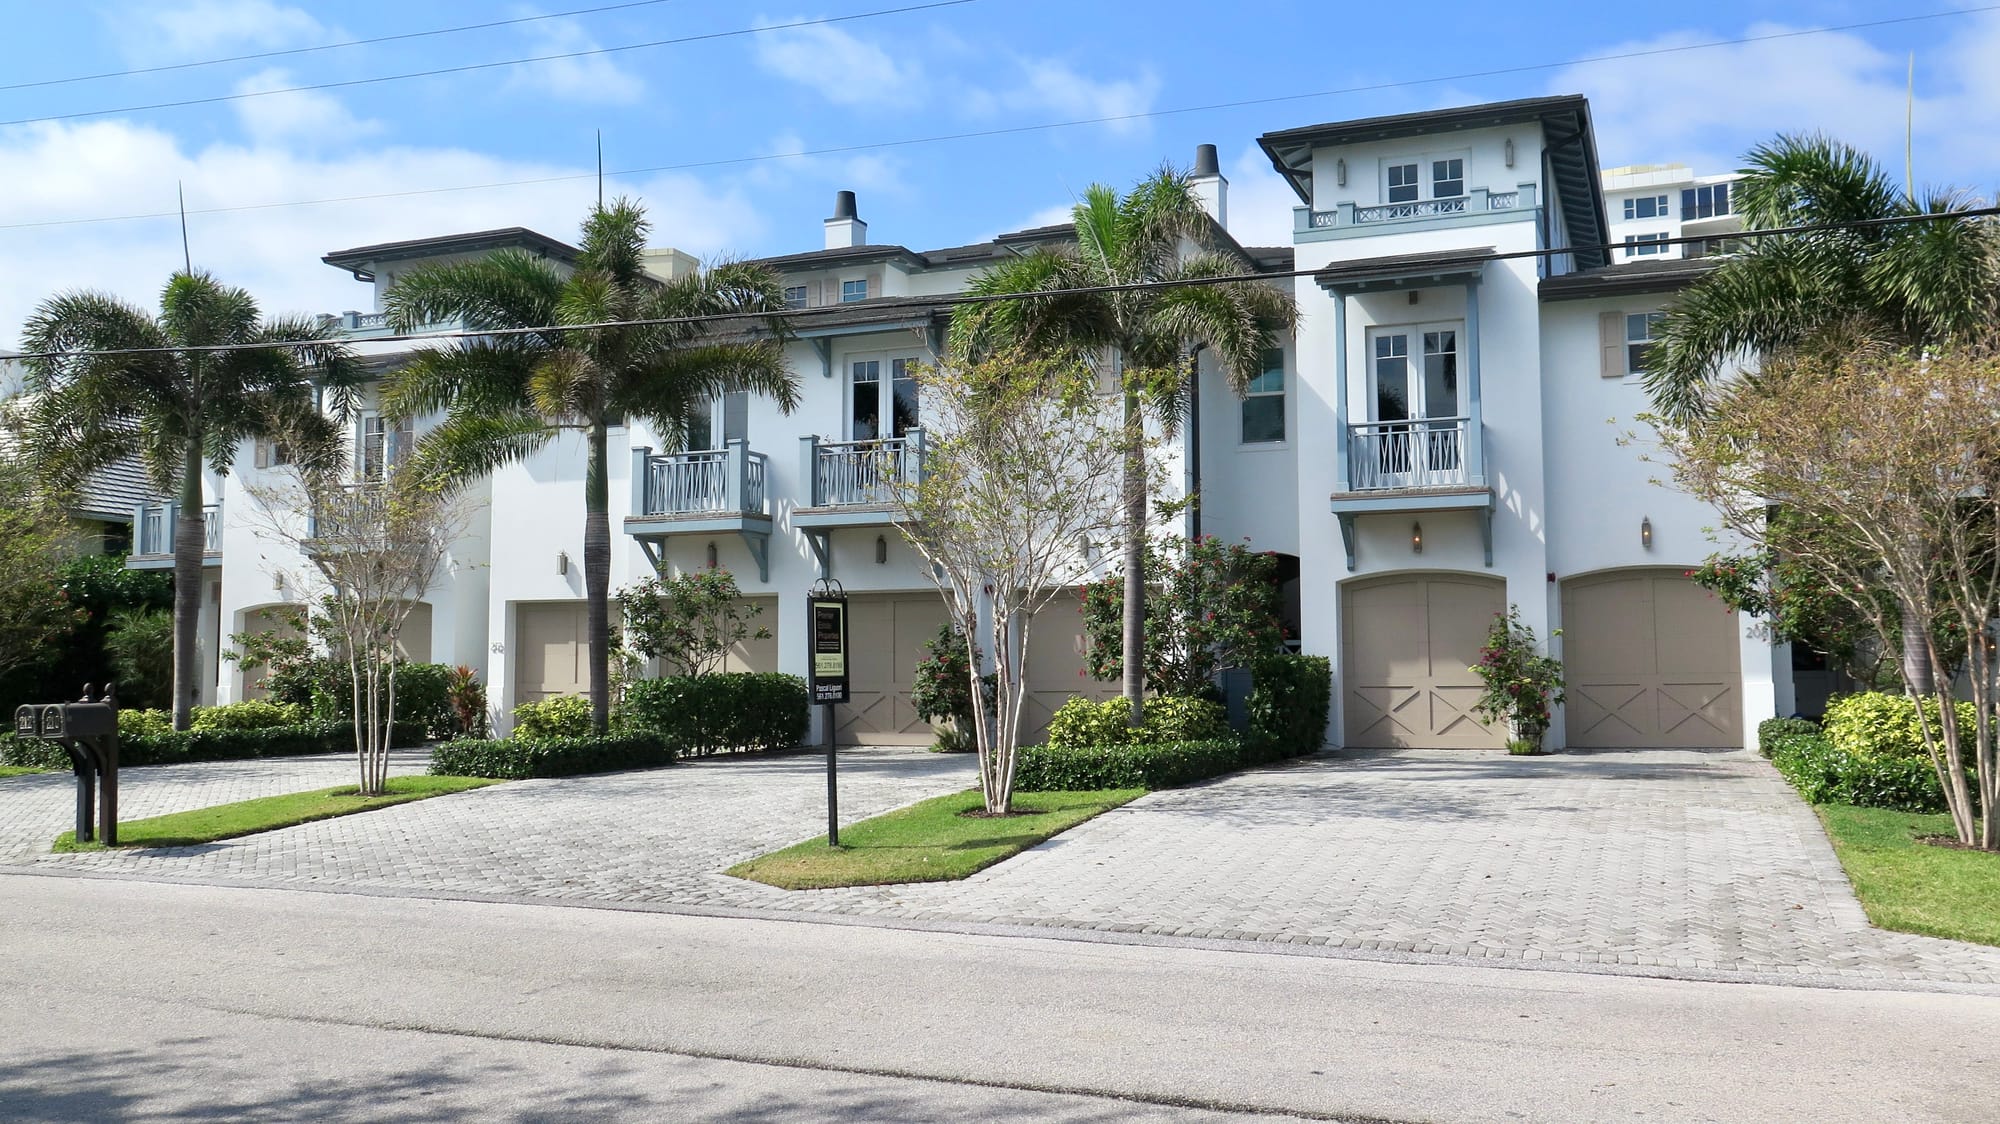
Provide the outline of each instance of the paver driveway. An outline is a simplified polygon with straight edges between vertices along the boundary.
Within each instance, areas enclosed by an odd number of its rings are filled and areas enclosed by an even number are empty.
[[[823,830],[823,771],[814,757],[702,761],[663,771],[505,785],[200,848],[37,857],[37,866],[221,882],[658,903],[972,923],[1026,924],[1324,945],[1356,950],[1618,966],[1664,974],[1711,973],[2000,984],[2000,950],[1870,929],[1815,819],[1763,761],[1748,752],[1644,751],[1515,758],[1486,753],[1329,754],[1141,799],[964,882],[788,893],[719,874],[728,864]],[[865,750],[842,757],[844,821],[972,783],[970,760],[909,751]]]

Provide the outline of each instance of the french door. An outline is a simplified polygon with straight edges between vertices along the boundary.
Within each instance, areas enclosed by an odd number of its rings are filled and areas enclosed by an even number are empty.
[[[1466,421],[1460,383],[1460,322],[1375,328],[1369,332],[1369,395],[1371,414],[1368,424],[1358,427],[1355,466],[1360,482],[1381,488],[1434,486],[1462,481]]]

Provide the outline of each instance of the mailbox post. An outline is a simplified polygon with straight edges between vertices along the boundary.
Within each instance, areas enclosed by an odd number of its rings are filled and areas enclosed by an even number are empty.
[[[101,698],[92,699],[92,688],[87,684],[79,702],[20,706],[16,713],[16,736],[55,742],[63,747],[71,762],[77,785],[75,839],[81,843],[97,839],[110,846],[117,843],[118,761],[117,706],[113,687],[108,683]]]

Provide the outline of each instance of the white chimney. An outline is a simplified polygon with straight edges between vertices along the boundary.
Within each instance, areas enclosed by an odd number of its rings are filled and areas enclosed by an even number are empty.
[[[1201,200],[1205,208],[1218,224],[1227,229],[1228,225],[1227,210],[1228,181],[1220,173],[1216,146],[1212,144],[1200,144],[1197,149],[1194,166],[1190,178],[1190,185]]]
[[[843,190],[837,193],[835,211],[833,216],[825,220],[825,249],[848,248],[867,244],[867,224],[857,217],[855,192]]]

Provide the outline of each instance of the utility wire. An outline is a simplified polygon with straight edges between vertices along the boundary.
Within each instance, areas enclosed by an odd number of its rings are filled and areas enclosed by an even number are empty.
[[[82,83],[112,78],[157,74],[246,61],[255,61],[393,42],[433,37],[663,4],[673,0],[628,0],[628,2],[421,31],[410,32],[210,59],[0,85],[0,92]]]
[[[609,171],[610,176],[635,176],[880,150],[1202,113],[1557,69],[1569,66],[1634,59],[2000,11],[2000,3],[1983,6],[1729,39],[1646,49],[1492,69],[1130,113],[773,153],[729,157]],[[381,192],[192,209],[189,214],[204,215],[367,201],[591,180],[595,172]],[[86,218],[0,223],[0,231],[169,218],[178,213],[162,211]]]
[[[837,16],[795,20],[788,22],[635,43],[386,75],[154,103],[0,121],[0,127],[53,122],[229,102],[253,98],[363,86],[418,78],[450,75],[543,62],[591,57],[664,46],[748,36],[774,31],[842,23],[878,17],[964,5],[978,0],[931,0],[925,3]]]
[[[853,313],[858,306],[851,303],[806,308],[519,327],[392,334],[351,341],[367,344],[485,339],[544,333],[584,332],[614,328],[805,320],[831,313]],[[1151,291],[1312,277],[1342,264],[1338,262],[1315,269],[1274,270],[1249,274],[1105,284],[1056,289],[987,294],[962,293],[890,299],[864,307],[884,308],[907,306],[930,309],[1053,297]],[[1872,229],[1935,221],[1960,221],[2000,216],[2000,205],[1941,213],[1927,213],[1661,239],[1646,244],[1652,246],[1706,243],[1720,239],[1746,239]],[[68,359],[104,356],[322,347],[333,341],[318,339],[223,344],[20,353],[8,359]],[[1465,255],[1464,265],[1530,258],[1548,258],[1628,248],[1623,242]]]

